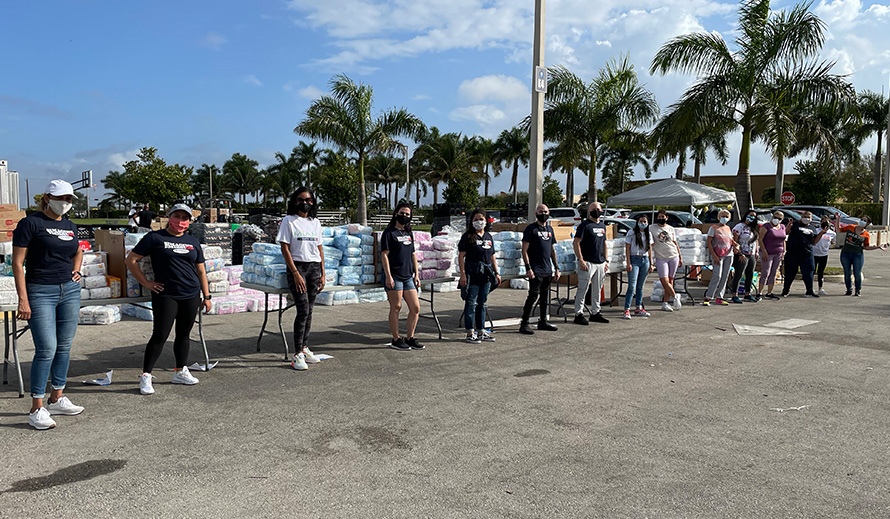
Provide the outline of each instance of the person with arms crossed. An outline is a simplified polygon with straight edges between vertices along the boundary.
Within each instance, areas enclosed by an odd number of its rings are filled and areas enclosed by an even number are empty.
[[[557,327],[548,322],[549,310],[550,286],[553,281],[558,281],[560,276],[556,252],[554,246],[555,237],[552,227],[547,223],[549,219],[549,208],[543,204],[536,208],[536,222],[529,224],[525,229],[523,233],[521,254],[524,262],[529,283],[529,291],[524,306],[519,330],[521,334],[531,335],[535,332],[529,327],[529,321],[532,310],[537,301],[540,311],[538,330],[551,331],[556,331]]]
[[[190,340],[189,336],[202,303],[206,314],[211,309],[211,297],[205,270],[205,259],[201,245],[195,237],[185,234],[191,222],[192,212],[188,206],[180,203],[173,206],[168,213],[169,221],[164,229],[150,232],[144,236],[128,255],[125,261],[126,266],[140,284],[151,291],[152,309],[154,316],[152,334],[147,344],[143,362],[143,372],[140,378],[140,393],[144,395],[154,394],[152,371],[163,350],[164,345],[175,325],[174,354],[175,364],[172,384],[194,385],[200,382],[187,369]],[[155,275],[155,281],[149,281],[145,276],[138,262],[146,256],[150,257]]]
[[[610,322],[601,313],[600,295],[604,284],[604,278],[608,268],[607,260],[608,256],[608,247],[606,241],[606,226],[599,220],[603,213],[600,202],[594,202],[589,208],[588,217],[585,221],[578,225],[573,242],[573,247],[578,263],[578,285],[574,305],[575,314],[574,323],[581,325],[588,325],[589,321],[583,315],[584,302],[589,288],[591,291],[591,321],[602,323]]]
[[[757,258],[758,239],[760,230],[757,221],[756,211],[750,210],[746,216],[744,221],[737,224],[732,230],[734,241],[738,244],[739,252],[735,257],[733,268],[734,274],[730,283],[730,291],[733,303],[741,304],[745,301],[752,302],[758,302],[757,298],[751,294],[754,271]],[[745,279],[744,292],[744,300],[738,296],[738,290],[743,274]]]
[[[32,401],[29,417],[30,426],[39,430],[54,428],[56,424],[50,415],[77,415],[85,409],[74,404],[62,394],[66,386],[71,346],[77,329],[81,299],[80,272],[83,256],[77,237],[77,226],[64,217],[70,210],[75,196],[72,186],[64,180],[54,180],[49,183],[40,202],[41,210],[19,221],[13,233],[13,250],[12,267],[18,299],[17,319],[28,320],[35,349],[30,375],[30,390]],[[48,380],[52,388],[48,402],[44,405]]]
[[[288,200],[287,215],[281,223],[277,237],[288,270],[287,275],[288,287],[294,299],[296,314],[294,321],[294,337],[295,351],[291,364],[295,370],[307,370],[309,364],[318,364],[319,360],[308,347],[313,308],[317,294],[323,290],[325,283],[324,256],[322,244],[322,228],[317,216],[316,196],[306,187],[300,187]]]

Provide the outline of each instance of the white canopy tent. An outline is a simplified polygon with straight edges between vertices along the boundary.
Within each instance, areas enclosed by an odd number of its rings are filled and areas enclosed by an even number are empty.
[[[650,184],[616,195],[611,196],[608,200],[608,206],[639,206],[643,205],[660,206],[682,205],[690,207],[690,213],[697,206],[723,202],[731,202],[737,206],[735,193],[690,182],[674,179],[668,179]]]

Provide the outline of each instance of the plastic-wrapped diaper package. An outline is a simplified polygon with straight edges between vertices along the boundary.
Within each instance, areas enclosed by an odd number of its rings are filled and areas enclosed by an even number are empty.
[[[253,252],[258,254],[265,255],[272,255],[281,254],[281,250],[280,245],[271,243],[261,242],[256,242],[252,244],[252,248]]]
[[[15,284],[15,279],[11,276],[0,276],[0,291],[16,291]]]
[[[122,282],[120,278],[113,276],[106,276],[107,284],[111,291],[111,298],[118,298],[122,296]]]
[[[382,302],[387,300],[387,296],[385,290],[382,288],[371,288],[369,289],[357,289],[356,291],[359,304],[360,303],[365,303]]]
[[[149,321],[153,321],[153,313],[150,309],[151,307],[151,303],[141,303],[141,305],[149,307],[148,309],[141,306],[127,304],[121,305],[121,312],[126,315],[129,315],[138,319]]]
[[[322,245],[325,246],[333,246],[333,237],[331,236],[326,236],[322,238]]]
[[[339,284],[345,286],[358,285],[362,284],[362,266],[338,266],[339,278]]]
[[[107,253],[104,251],[99,251],[97,252],[85,252],[83,255],[82,265],[89,265],[101,263],[107,265]]]
[[[228,280],[231,285],[236,285],[240,284],[241,280],[241,275],[243,271],[243,267],[236,265],[234,266],[228,266],[224,269],[228,276]]]
[[[279,275],[287,272],[287,266],[279,264],[277,265],[270,265],[263,267],[262,271],[262,275],[266,277],[270,277]]]
[[[339,290],[341,291],[329,292],[323,292],[317,295],[316,300],[317,304],[328,306],[336,305],[353,304],[358,303],[358,297],[356,291],[352,290]]]
[[[522,233],[518,232],[506,231],[502,231],[493,234],[492,236],[493,240],[498,241],[521,241],[522,237]]]
[[[322,230],[322,234],[324,238],[330,237],[334,236],[333,232],[333,228],[329,227],[324,227],[323,225]]]
[[[450,269],[452,264],[451,259],[438,259],[436,268],[437,270],[446,271]]]
[[[451,292],[459,290],[458,284],[457,280],[452,282],[439,283],[432,285],[432,291],[437,292]]]
[[[349,233],[348,232],[346,226],[337,226],[339,227],[335,227],[331,228],[331,230],[332,236],[336,238],[336,237],[344,235]]]
[[[362,241],[360,236],[352,235],[341,235],[334,238],[334,243],[335,247],[344,251],[348,248],[360,248]]]
[[[79,313],[78,324],[83,325],[90,325],[95,323],[92,311],[92,307],[87,306],[80,308]]]
[[[416,250],[425,251],[430,251],[435,250],[434,246],[432,241],[426,241],[422,242],[416,242]]]
[[[374,249],[373,245],[364,245],[364,243],[361,247],[361,254],[364,255],[373,255],[374,253]]]
[[[362,275],[375,275],[376,273],[376,265],[370,264],[364,264],[362,267]]]
[[[81,272],[83,276],[105,276],[107,272],[105,264],[101,263],[93,263],[95,264],[83,265],[81,267]]]
[[[220,270],[218,271],[210,272],[206,274],[208,282],[215,282],[224,280],[228,281],[228,273],[224,271]]]
[[[362,254],[362,250],[360,246],[356,247],[348,247],[342,250],[343,254],[343,257],[360,257]]]
[[[422,280],[433,279],[437,277],[437,271],[433,269],[422,269],[420,273],[420,279]]]
[[[430,251],[416,250],[415,251],[415,255],[417,259],[418,262],[422,262],[426,257],[426,255],[430,253]]]
[[[339,261],[343,256],[343,251],[335,247],[323,246],[323,253],[326,260],[331,259]]]
[[[351,235],[369,234],[373,231],[371,227],[363,226],[359,224],[349,224],[347,227],[348,233]]]
[[[209,289],[211,293],[224,293],[229,289],[229,284],[227,280],[222,280],[224,281],[220,281],[209,283]]]
[[[225,260],[221,258],[214,259],[205,259],[205,272],[213,272],[221,270],[225,267]]]
[[[363,285],[372,284],[376,283],[376,276],[374,275],[369,275],[363,274],[361,277],[361,284]]]
[[[326,268],[325,273],[325,281],[326,285],[337,285],[339,280],[339,271],[335,268],[332,269]]]
[[[126,296],[127,298],[141,297],[142,293],[141,290],[141,286],[135,278],[129,276],[127,277]]]
[[[206,245],[202,245],[203,254],[206,260],[215,259],[219,259],[223,257],[223,251],[222,247],[213,245]]]
[[[125,246],[134,246],[138,244],[141,239],[148,233],[130,233],[125,235]]]
[[[445,251],[449,251],[454,250],[455,244],[450,240],[446,238],[442,237],[437,237],[432,239],[433,248],[434,250]]]
[[[433,258],[431,259],[425,259],[420,263],[420,267],[422,270],[427,269],[436,269],[438,264],[438,259]]]
[[[102,287],[98,288],[89,289],[90,297],[89,299],[108,299],[112,297],[112,292],[110,287]]]
[[[81,309],[80,316],[81,320],[80,324],[108,325],[121,321],[121,309],[117,306],[89,306]],[[87,310],[89,315],[85,316],[84,310]],[[88,322],[83,322],[84,317],[90,321]]]
[[[81,300],[89,300],[90,298],[90,290],[88,289],[82,288],[81,291]]]
[[[363,246],[373,246],[374,242],[374,235],[370,233],[362,233],[361,236],[361,242]]]
[[[510,289],[529,290],[529,281],[525,279],[510,279]]]
[[[104,287],[107,285],[107,281],[105,275],[85,276],[82,278],[84,283],[83,284],[84,288],[91,289]]]
[[[3,290],[5,291],[0,291],[0,304],[7,305],[12,305],[18,303],[18,297],[16,291]]]
[[[431,241],[432,237],[429,232],[419,231],[414,231],[413,233],[415,241],[418,242]]]
[[[359,254],[359,256],[344,256],[340,261],[341,266],[362,266],[362,258]]]
[[[328,259],[326,256],[324,263],[325,269],[328,270],[332,269],[336,270],[340,265],[340,260],[336,259]]]
[[[285,262],[283,255],[281,255],[279,250],[279,255],[263,254],[257,254],[255,253],[250,255],[253,259],[253,263],[257,265],[261,265],[284,264]]]

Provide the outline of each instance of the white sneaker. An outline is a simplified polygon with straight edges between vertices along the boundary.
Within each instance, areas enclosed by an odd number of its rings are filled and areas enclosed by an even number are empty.
[[[488,331],[484,330],[480,333],[482,334],[477,334],[477,336],[481,341],[486,342],[495,342],[495,339]]]
[[[154,394],[155,390],[153,388],[152,381],[153,375],[147,373],[143,373],[140,377],[140,394],[147,395]]]
[[[673,309],[679,311],[682,307],[681,301],[681,297],[679,295],[675,295],[673,303]]]
[[[828,295],[826,291],[822,288],[820,288],[818,292],[819,295],[824,296]]]
[[[293,369],[298,370],[307,370],[308,366],[306,362],[305,356],[303,352],[293,355],[291,364]]]
[[[320,359],[314,355],[309,348],[303,348],[302,352],[304,355],[304,359],[307,364],[316,364],[320,362]]]
[[[85,407],[74,405],[69,398],[62,396],[54,403],[47,403],[46,408],[51,415],[59,414],[60,415],[76,415],[82,413]]]
[[[191,375],[187,367],[183,366],[181,369],[175,372],[171,382],[174,384],[195,385],[200,381],[192,375]]]
[[[56,426],[55,422],[51,417],[49,412],[46,408],[42,407],[37,410],[29,414],[29,425],[39,430],[44,430],[52,428]]]
[[[663,302],[662,307],[661,307],[663,311],[669,312],[673,312],[674,310],[672,306],[667,302]]]

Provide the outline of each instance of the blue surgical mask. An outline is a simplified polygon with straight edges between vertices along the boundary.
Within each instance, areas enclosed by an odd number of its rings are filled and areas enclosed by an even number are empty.
[[[642,223],[638,223],[640,230],[644,230],[648,227],[648,223],[644,223],[640,222]]]
[[[757,216],[750,215],[746,217],[746,221],[750,223],[755,221],[756,217]]]
[[[719,220],[721,224],[726,224],[729,220],[729,218],[725,217],[721,217]]]

